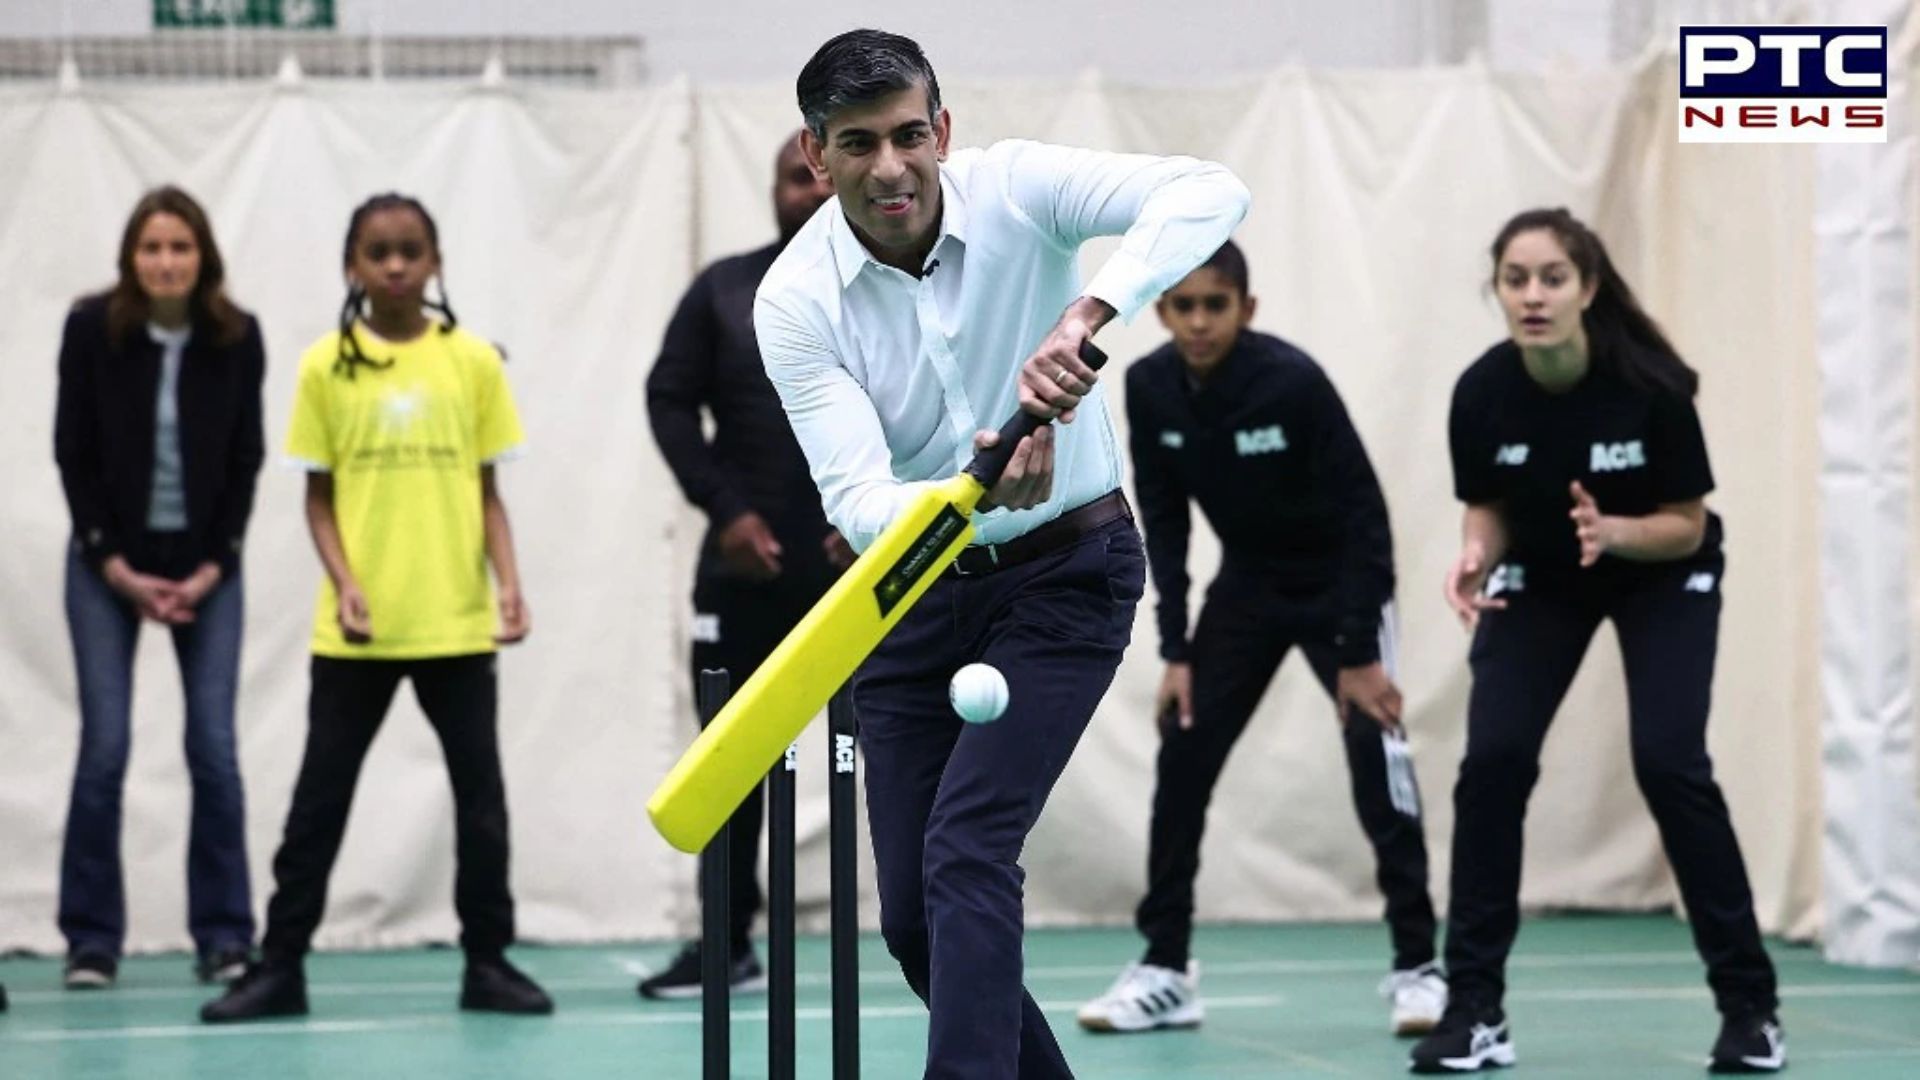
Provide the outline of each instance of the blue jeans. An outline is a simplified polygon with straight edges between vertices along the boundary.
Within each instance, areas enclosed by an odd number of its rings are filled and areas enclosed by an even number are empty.
[[[123,788],[131,741],[132,668],[142,617],[69,547],[66,574],[66,609],[76,665],[81,715],[81,739],[63,849],[59,924],[72,952],[120,956],[124,944],[126,917],[120,853]],[[223,580],[198,606],[194,623],[170,628],[185,690],[185,746],[193,791],[188,861],[189,930],[200,953],[252,945],[254,928],[245,840],[244,797],[237,762],[234,715],[243,620],[243,584],[238,575]]]

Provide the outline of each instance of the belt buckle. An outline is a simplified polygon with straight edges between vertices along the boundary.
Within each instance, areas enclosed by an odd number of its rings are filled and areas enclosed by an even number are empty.
[[[961,557],[956,558],[952,568],[957,577],[971,577],[993,572],[1000,567],[999,544],[986,544],[979,547],[986,551],[991,566],[986,570],[976,572],[967,570],[964,565],[964,557],[972,548],[962,550]]]

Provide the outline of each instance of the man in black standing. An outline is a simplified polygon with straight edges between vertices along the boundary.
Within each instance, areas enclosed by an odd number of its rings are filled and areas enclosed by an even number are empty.
[[[692,670],[725,668],[736,687],[744,682],[852,560],[851,548],[827,522],[807,465],[762,364],[751,318],[755,289],[786,243],[831,194],[830,185],[810,171],[795,135],[784,144],[777,158],[772,198],[781,236],[761,249],[716,261],[695,279],[676,310],[646,388],[653,432],[682,491],[710,520],[695,579]],[[763,801],[756,790],[731,819],[731,984],[736,991],[764,988],[764,975],[750,943],[749,932],[762,900],[756,874]],[[644,998],[668,999],[698,996],[702,985],[699,945],[689,944],[669,968],[642,981],[637,989]],[[713,417],[711,440],[703,428],[702,409]]]

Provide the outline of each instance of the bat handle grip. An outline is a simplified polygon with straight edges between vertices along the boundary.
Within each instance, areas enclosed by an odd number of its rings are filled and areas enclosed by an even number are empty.
[[[979,481],[983,488],[992,489],[1004,472],[1020,441],[1047,424],[1048,420],[1019,409],[1000,429],[997,442],[993,447],[977,452],[964,471]],[[1081,360],[1097,372],[1107,362],[1108,356],[1088,339],[1081,343],[1079,354]]]

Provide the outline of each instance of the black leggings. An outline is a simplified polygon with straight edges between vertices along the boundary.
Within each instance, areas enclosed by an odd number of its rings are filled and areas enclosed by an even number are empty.
[[[403,677],[412,681],[415,695],[442,745],[451,782],[455,811],[456,851],[455,906],[462,924],[461,944],[470,955],[496,955],[514,940],[514,907],[508,883],[508,817],[497,741],[495,655],[484,654],[417,660],[371,660],[313,657],[307,742],[282,841],[273,863],[277,889],[268,906],[263,954],[288,962],[305,955],[324,912],[328,882],[345,830],[362,764]]]
[[[1455,996],[1496,1005],[1504,994],[1504,966],[1517,931],[1523,824],[1545,734],[1601,620],[1612,619],[1619,639],[1628,690],[1633,767],[1678,881],[1696,944],[1721,1010],[1772,1009],[1777,1005],[1775,973],[1762,945],[1743,859],[1706,750],[1705,734],[1721,604],[1718,558],[1646,569],[1638,580],[1555,587],[1535,580],[1532,588],[1504,594],[1508,608],[1483,614],[1471,648],[1472,683],[1466,752],[1455,790],[1456,814],[1446,959]]]

